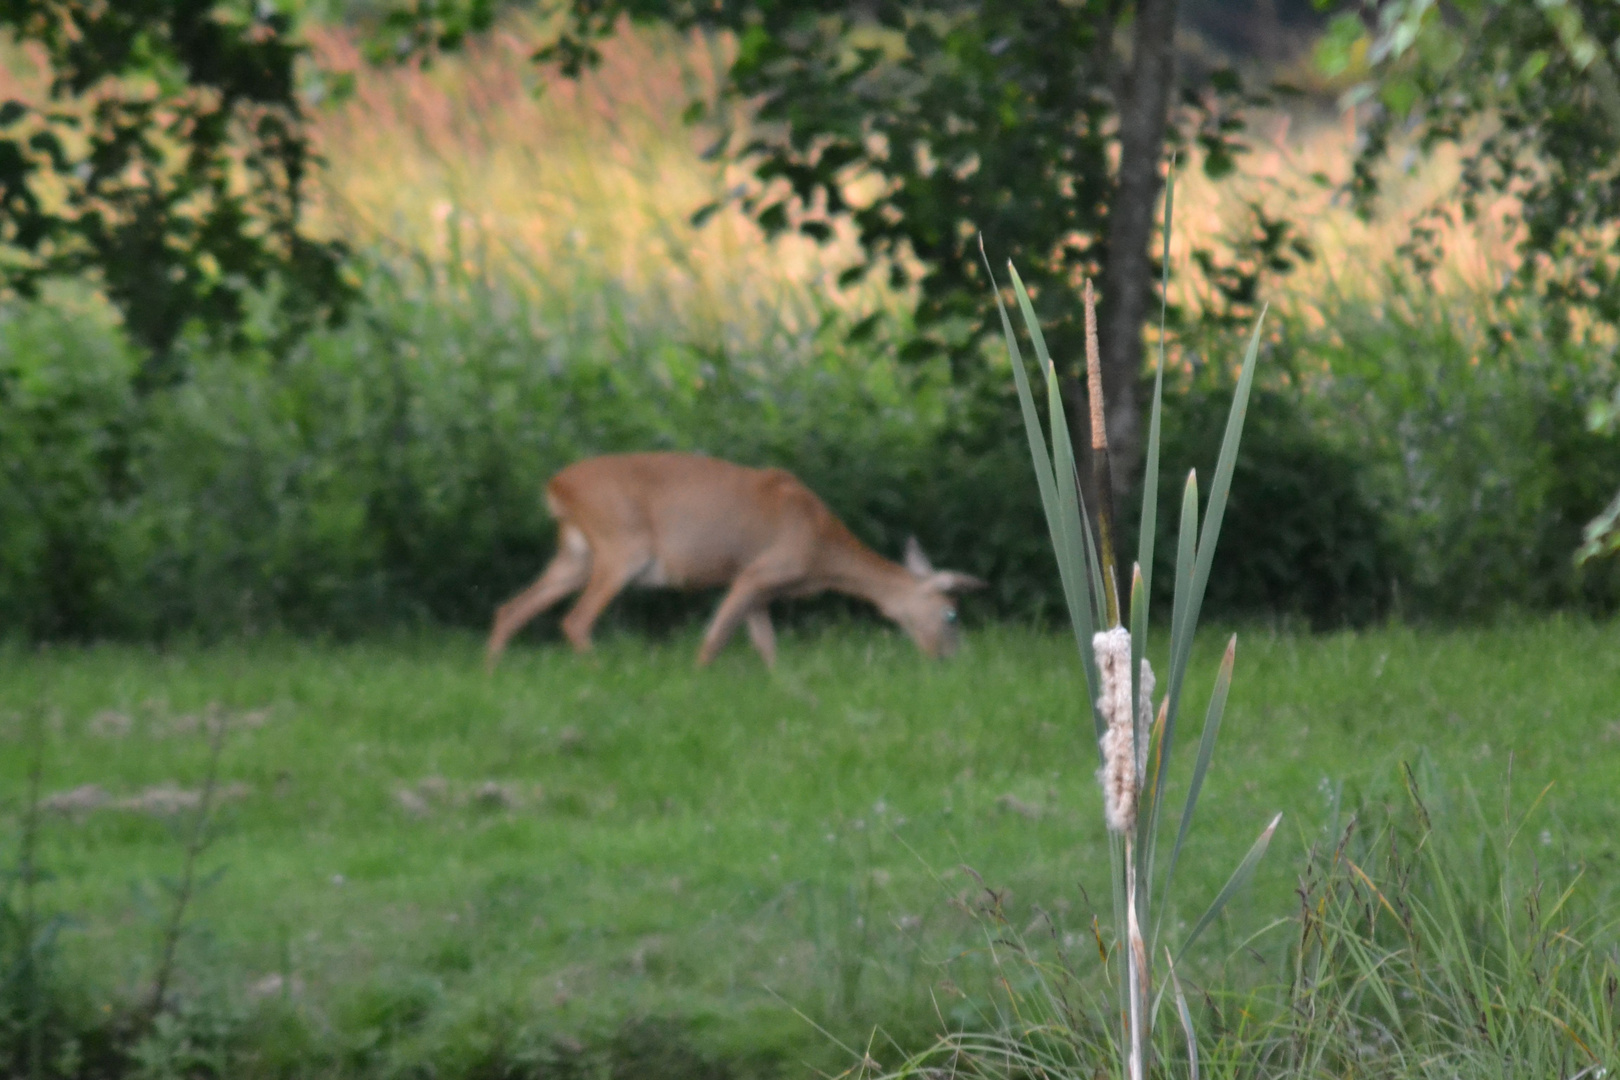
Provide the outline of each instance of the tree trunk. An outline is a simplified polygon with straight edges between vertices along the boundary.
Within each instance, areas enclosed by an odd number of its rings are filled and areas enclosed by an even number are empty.
[[[1141,418],[1137,392],[1143,365],[1143,329],[1153,296],[1153,265],[1149,250],[1161,187],[1160,167],[1174,80],[1174,37],[1178,0],[1138,0],[1135,6],[1131,63],[1119,109],[1121,153],[1118,182],[1109,214],[1109,231],[1100,316],[1101,358],[1115,499],[1134,484],[1142,449]]]

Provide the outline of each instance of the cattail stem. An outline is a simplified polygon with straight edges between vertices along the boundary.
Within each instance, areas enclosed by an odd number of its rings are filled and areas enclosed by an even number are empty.
[[[1108,445],[1093,283],[1085,281],[1084,296],[1086,335],[1087,381],[1090,413],[1093,482],[1097,504],[1099,558],[1104,577],[1106,610],[1105,623],[1109,626],[1122,625],[1113,527],[1114,515],[1110,455]]]
[[[1101,694],[1095,705],[1107,724],[1101,740],[1102,763],[1097,775],[1104,793],[1104,818],[1108,829],[1124,839],[1125,924],[1124,928],[1128,1005],[1127,1027],[1129,1080],[1143,1080],[1145,1034],[1150,1023],[1147,1012],[1150,989],[1150,976],[1137,893],[1138,871],[1135,847],[1143,779],[1148,763],[1144,745],[1138,745],[1136,729],[1140,725],[1144,744],[1151,725],[1154,676],[1146,657],[1142,659],[1135,688],[1131,675],[1132,645],[1130,631],[1118,626],[1094,634],[1092,643],[1100,679]],[[1133,701],[1133,688],[1141,697]]]
[[[1146,1021],[1147,991],[1147,971],[1145,946],[1137,917],[1136,876],[1133,839],[1128,833],[1125,840],[1127,931],[1127,952],[1129,1007],[1129,1029],[1130,1049],[1128,1066],[1130,1080],[1144,1080],[1144,1029]]]

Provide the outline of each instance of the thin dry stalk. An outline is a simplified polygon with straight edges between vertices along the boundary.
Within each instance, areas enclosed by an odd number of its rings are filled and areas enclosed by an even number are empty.
[[[159,961],[155,975],[152,997],[148,1005],[147,1018],[154,1019],[162,1013],[172,979],[180,940],[183,935],[187,911],[196,891],[196,866],[210,839],[209,827],[217,789],[219,766],[227,725],[222,717],[212,716],[209,723],[210,741],[204,784],[186,844],[182,875],[174,894],[172,910],[160,939]]]
[[[29,1074],[31,1080],[41,1077],[44,1064],[43,1039],[44,994],[39,967],[39,918],[37,888],[40,876],[38,866],[38,843],[41,819],[41,792],[44,758],[45,728],[41,708],[36,708],[31,715],[28,735],[33,747],[28,774],[28,795],[23,819],[18,868],[18,877],[23,899],[23,931],[21,937],[21,963],[25,997],[29,1004],[28,1030]]]

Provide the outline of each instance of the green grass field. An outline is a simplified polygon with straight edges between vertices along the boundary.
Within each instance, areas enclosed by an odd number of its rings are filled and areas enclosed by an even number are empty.
[[[535,1039],[625,1038],[627,1020],[666,1021],[688,1052],[738,1073],[848,1064],[831,1037],[862,1044],[876,1025],[913,1049],[983,993],[972,956],[951,968],[940,964],[984,939],[961,903],[979,896],[970,865],[1022,922],[1043,909],[1095,964],[1089,897],[1107,907],[1107,850],[1072,638],[997,626],[974,630],[954,663],[926,663],[899,634],[862,624],[788,632],[775,674],[736,643],[711,670],[694,670],[695,632],[659,639],[609,632],[593,657],[573,657],[547,633],[528,637],[488,679],[472,637],[438,636],[334,645],[274,641],[165,651],[119,647],[0,652],[1,777],[8,862],[14,859],[31,752],[23,716],[45,702],[44,790],[52,806],[42,837],[45,906],[74,918],[62,939],[64,965],[107,1002],[138,998],[151,976],[167,879],[180,870],[185,814],[160,811],[200,786],[209,748],[199,720],[214,710],[230,722],[219,777],[225,797],[182,953],[182,989],[277,1031],[266,1073],[307,1058],[333,1072],[463,1076]],[[1522,809],[1553,784],[1529,825],[1549,866],[1583,863],[1601,906],[1612,893],[1620,831],[1620,626],[1555,620],[1493,630],[1292,636],[1256,629],[1240,634],[1233,696],[1176,895],[1201,909],[1274,810],[1287,814],[1259,878],[1207,939],[1204,971],[1226,962],[1251,931],[1293,914],[1295,875],[1341,784],[1346,807],[1399,793],[1399,763],[1426,759],[1446,783],[1499,807],[1511,764],[1513,804]],[[1200,719],[1224,636],[1201,636],[1185,715]],[[1255,967],[1287,946],[1285,929],[1240,952]]]

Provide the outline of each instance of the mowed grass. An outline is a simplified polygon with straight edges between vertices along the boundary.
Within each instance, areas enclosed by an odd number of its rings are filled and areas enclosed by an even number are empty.
[[[584,1040],[640,1017],[668,1018],[705,1053],[767,1068],[848,1064],[831,1035],[861,1044],[877,1024],[912,1048],[983,992],[973,960],[940,966],[985,939],[966,907],[983,895],[966,865],[998,891],[1019,925],[1043,909],[1092,965],[1091,902],[1108,905],[1107,857],[1081,680],[1068,633],[993,626],[972,631],[954,663],[928,663],[897,633],[863,623],[787,632],[774,674],[737,643],[710,670],[694,670],[696,631],[659,638],[609,631],[588,659],[569,654],[548,630],[522,640],[492,679],[482,674],[478,641],[454,634],[336,645],[276,641],[166,650],[118,647],[0,652],[1,774],[8,859],[13,858],[31,753],[24,715],[45,705],[44,789],[48,796],[95,784],[113,801],[200,786],[209,750],[199,717],[224,716],[230,725],[218,778],[226,794],[182,956],[182,987],[240,1007],[289,1009],[316,1050],[356,1070],[427,1059],[445,1076],[519,1029]],[[1513,803],[1522,811],[1550,783],[1530,830],[1551,866],[1582,863],[1601,899],[1612,895],[1620,824],[1620,626],[1550,620],[1500,629],[1429,633],[1403,629],[1309,637],[1255,630],[1241,633],[1232,700],[1176,892],[1194,919],[1274,810],[1287,814],[1259,879],[1209,937],[1205,971],[1234,955],[1255,969],[1286,946],[1287,930],[1240,950],[1250,931],[1292,915],[1294,874],[1327,819],[1335,788],[1346,805],[1399,795],[1400,762],[1427,759],[1446,782],[1500,806],[1511,761]],[[179,871],[187,816],[111,806],[48,814],[42,840],[46,906],[72,915],[64,961],[110,1000],[139,996],[150,979],[165,896],[160,883]],[[1201,636],[1184,714],[1199,723],[1224,635]]]

